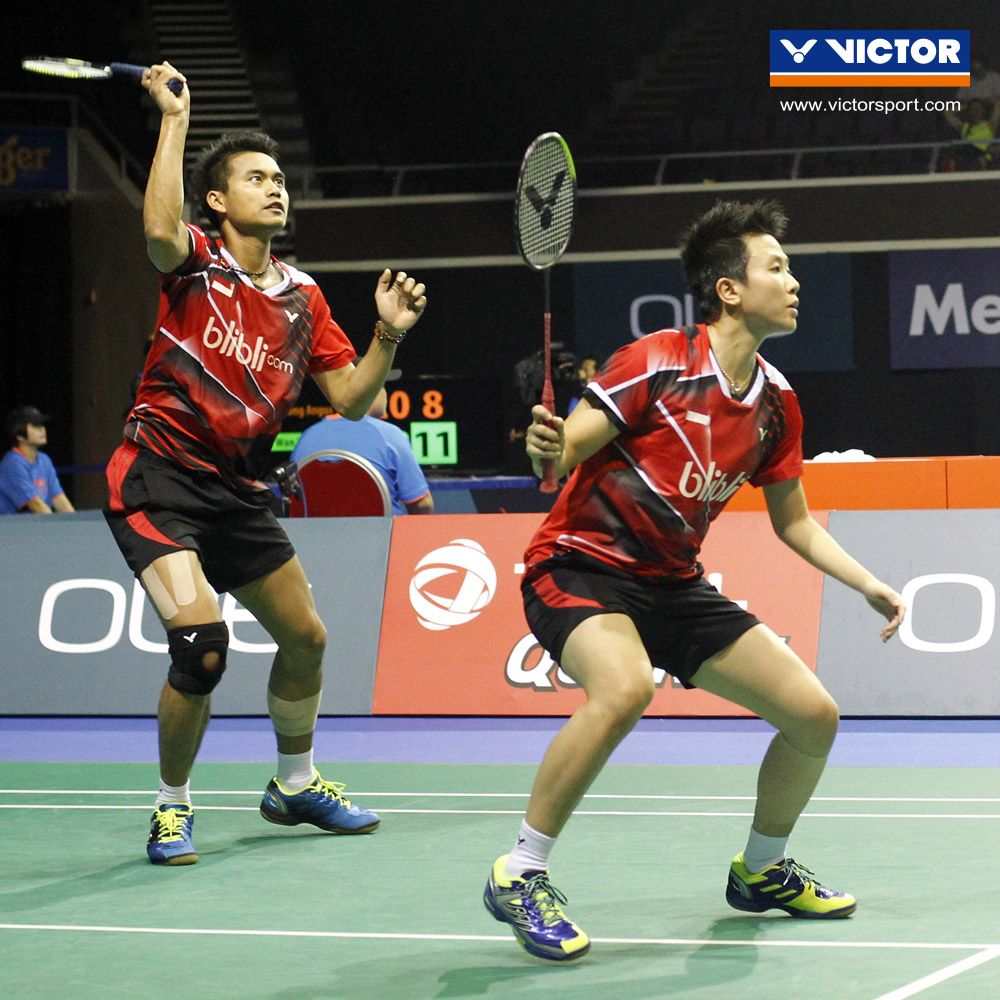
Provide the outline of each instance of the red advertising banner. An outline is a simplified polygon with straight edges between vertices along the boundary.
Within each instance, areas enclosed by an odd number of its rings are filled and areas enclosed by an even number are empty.
[[[525,716],[570,715],[585,696],[538,645],[525,623],[519,587],[524,551],[543,514],[478,514],[394,519],[373,702],[373,714],[512,715]],[[711,583],[754,613],[788,641],[806,663],[815,669],[823,576],[796,556],[774,536],[766,513],[734,513],[723,516],[713,527],[701,556]],[[667,673],[656,671],[657,691],[646,714],[654,716],[746,715],[751,713],[702,691],[682,689]],[[825,527],[827,514],[815,514]]]

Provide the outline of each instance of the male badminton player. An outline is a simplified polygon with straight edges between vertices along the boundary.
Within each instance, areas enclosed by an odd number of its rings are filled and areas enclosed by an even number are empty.
[[[528,625],[545,648],[588,697],[552,741],[540,766],[516,843],[493,867],[483,899],[494,918],[508,923],[526,950],[545,959],[574,959],[589,950],[589,937],[561,910],[564,899],[549,882],[549,858],[559,833],[613,750],[638,721],[654,693],[653,667],[664,667],[687,687],[699,687],[749,709],[777,728],[760,770],[756,808],[746,847],[731,862],[725,898],[735,908],[756,913],[775,908],[797,917],[838,918],[855,911],[855,897],[823,887],[811,872],[785,855],[788,838],[821,775],[838,726],[838,707],[811,670],[768,627],[715,590],[704,578],[698,552],[710,524],[743,481],[763,488],[773,528],[783,541],[810,563],[861,594],[888,621],[881,638],[888,641],[904,618],[900,596],[853,559],[809,514],[800,478],[802,472],[801,415],[795,394],[781,373],[756,353],[768,335],[796,330],[799,286],[780,243],[787,220],[775,202],[720,202],[692,225],[683,238],[680,258],[707,323],[652,334],[619,349],[584,390],[582,400],[565,422],[536,405],[525,445],[539,475],[542,459],[556,460],[559,475],[573,474],[528,548],[522,587]]]
[[[160,305],[154,337],[121,444],[108,465],[110,503],[105,516],[128,564],[142,583],[166,630],[171,664],[158,709],[161,780],[146,849],[153,864],[184,865],[199,861],[192,839],[190,775],[210,713],[210,696],[225,671],[229,636],[214,592],[231,592],[262,624],[278,646],[267,688],[267,704],[277,738],[278,766],[259,807],[266,820],[285,825],[307,823],[336,834],[368,833],[377,827],[380,817],[345,798],[344,785],[323,779],[313,766],[312,739],[320,704],[325,633],[300,561],[269,506],[269,489],[256,478],[255,457],[267,452],[284,415],[297,398],[305,375],[310,374],[338,413],[360,420],[382,387],[400,342],[426,306],[424,286],[405,274],[383,271],[374,290],[378,316],[371,345],[355,366],[355,352],[313,279],[271,255],[271,240],[286,224],[289,200],[274,141],[260,133],[230,133],[202,152],[194,169],[195,194],[221,234],[219,240],[182,221],[184,152],[189,122],[190,92],[172,93],[168,83],[185,78],[167,62],[152,67],[142,79],[161,112],[160,132],[145,195],[143,214],[148,256],[160,275]]]

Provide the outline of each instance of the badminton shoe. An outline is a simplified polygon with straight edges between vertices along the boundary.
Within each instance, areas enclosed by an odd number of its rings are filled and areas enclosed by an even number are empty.
[[[847,917],[856,910],[857,902],[854,896],[826,888],[819,884],[812,872],[788,858],[758,874],[749,873],[743,862],[743,854],[739,853],[732,861],[726,893],[727,902],[736,909],[757,913],[772,909],[780,909],[795,917],[826,919]]]
[[[325,831],[337,834],[360,834],[374,832],[381,820],[376,813],[352,804],[343,794],[345,785],[325,780],[315,771],[313,782],[304,789],[294,793],[285,792],[276,778],[269,781],[260,806],[260,813],[269,822],[289,826],[305,823],[311,824]]]
[[[590,942],[586,934],[566,917],[560,905],[566,902],[565,897],[552,886],[547,872],[526,873],[524,878],[513,878],[505,874],[506,854],[496,861],[485,888],[483,900],[486,908],[496,920],[508,924],[519,942],[531,955],[552,960],[569,960],[581,957],[589,950]]]
[[[151,818],[151,827],[147,845],[147,854],[151,863],[170,866],[187,865],[197,863],[199,858],[191,839],[194,820],[193,810],[189,804],[165,803],[157,807]]]

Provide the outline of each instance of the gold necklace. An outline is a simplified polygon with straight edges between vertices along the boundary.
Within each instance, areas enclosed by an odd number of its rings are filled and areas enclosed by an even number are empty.
[[[740,384],[733,380],[723,367],[717,356],[715,356],[715,361],[720,371],[727,381],[733,394],[740,395],[748,388],[752,380],[756,370],[756,363],[747,378],[746,385],[741,388]]]

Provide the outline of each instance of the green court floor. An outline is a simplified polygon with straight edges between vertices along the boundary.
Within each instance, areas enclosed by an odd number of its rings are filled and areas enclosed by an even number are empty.
[[[147,864],[144,849],[155,764],[0,764],[0,997],[75,1000],[174,996],[181,1000],[317,1000],[328,997],[361,1000],[520,996],[612,1000],[671,997],[747,998],[996,1000],[1000,995],[1000,921],[996,913],[1000,864],[1000,789],[993,768],[831,768],[795,833],[792,853],[829,885],[851,890],[861,901],[855,917],[835,922],[798,921],[779,914],[756,917],[728,909],[723,897],[728,861],[746,840],[755,767],[615,766],[607,768],[562,837],[554,861],[555,883],[569,898],[567,910],[595,940],[589,956],[567,965],[545,963],[522,952],[504,926],[491,920],[479,899],[491,862],[512,843],[535,767],[514,765],[322,764],[324,776],[350,782],[348,792],[384,817],[375,835],[351,838],[267,825],[256,812],[268,765],[204,763],[196,772],[198,866],[164,869]]]

